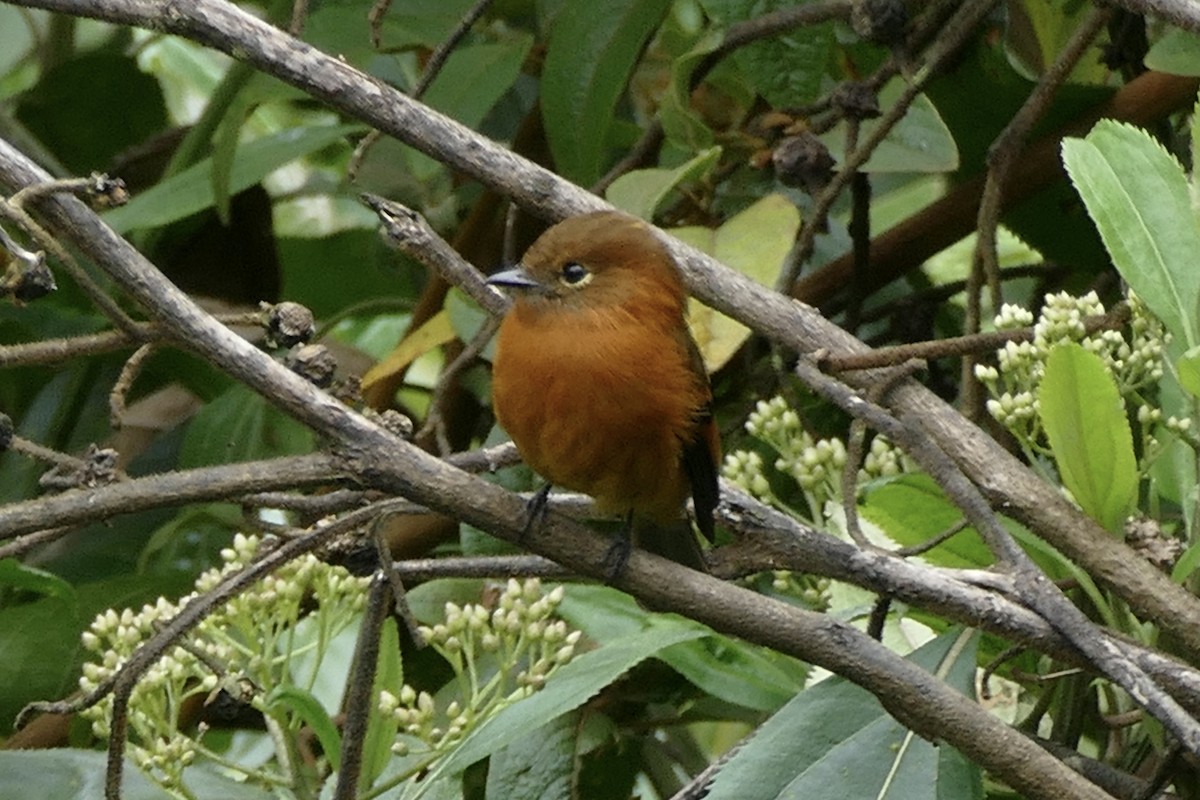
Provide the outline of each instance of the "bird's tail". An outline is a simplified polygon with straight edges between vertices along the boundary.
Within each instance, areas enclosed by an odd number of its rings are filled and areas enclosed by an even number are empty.
[[[690,520],[685,517],[675,522],[664,525],[645,518],[635,517],[632,522],[631,535],[633,544],[661,556],[699,571],[707,573],[709,569],[702,549],[693,530]]]

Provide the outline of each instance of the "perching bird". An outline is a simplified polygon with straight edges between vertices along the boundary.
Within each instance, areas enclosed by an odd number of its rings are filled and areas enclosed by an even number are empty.
[[[493,369],[493,400],[496,416],[529,466],[552,484],[591,495],[601,513],[626,515],[635,544],[694,568],[706,569],[704,558],[683,507],[690,494],[700,530],[712,542],[720,449],[706,370],[685,322],[686,291],[673,259],[649,226],[635,218],[615,212],[598,212],[570,218],[550,228],[531,246],[517,267],[493,275],[488,282],[511,290],[516,298],[500,327]],[[629,546],[616,560],[618,570]]]

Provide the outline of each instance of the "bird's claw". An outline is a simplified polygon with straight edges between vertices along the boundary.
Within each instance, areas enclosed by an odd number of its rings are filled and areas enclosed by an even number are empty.
[[[551,490],[551,484],[547,483],[530,498],[526,505],[526,518],[519,535],[518,541],[523,543],[535,528],[539,528],[545,523],[548,505],[548,496]]]
[[[632,550],[632,542],[629,536],[619,536],[612,542],[605,555],[603,561],[605,583],[611,585],[620,577],[624,570]]]

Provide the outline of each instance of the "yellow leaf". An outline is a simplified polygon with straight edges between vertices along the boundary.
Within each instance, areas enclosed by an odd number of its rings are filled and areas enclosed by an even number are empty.
[[[678,228],[668,232],[681,240],[713,256],[730,267],[767,286],[771,286],[791,248],[800,225],[800,215],[795,206],[780,194],[771,194],[761,199],[714,230],[701,227]],[[709,372],[716,371],[730,359],[749,335],[749,328],[692,299],[689,303],[688,321]]]
[[[367,390],[376,383],[387,379],[406,369],[411,363],[426,353],[456,338],[448,312],[443,310],[403,339],[396,348],[367,372],[363,379],[363,389]]]

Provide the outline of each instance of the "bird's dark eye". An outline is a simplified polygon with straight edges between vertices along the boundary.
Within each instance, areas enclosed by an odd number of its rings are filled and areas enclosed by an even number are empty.
[[[563,283],[574,286],[578,286],[586,282],[591,276],[591,272],[581,264],[576,262],[569,262],[562,267],[561,274],[561,279]]]

